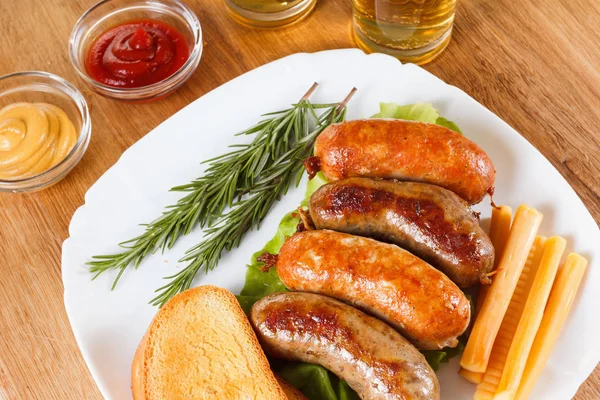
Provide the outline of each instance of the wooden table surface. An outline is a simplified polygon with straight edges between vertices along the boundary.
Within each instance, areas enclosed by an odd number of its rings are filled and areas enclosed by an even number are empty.
[[[23,70],[46,70],[66,78],[82,90],[90,105],[94,132],[87,152],[77,167],[61,183],[41,192],[30,194],[0,194],[0,399],[97,399],[101,398],[78,350],[64,310],[61,276],[61,244],[68,234],[68,225],[73,212],[82,204],[85,191],[118,159],[122,152],[168,117],[207,92],[249,70],[289,54],[339,48],[355,47],[350,34],[351,0],[320,0],[310,18],[292,27],[270,31],[245,28],[229,19],[220,0],[186,0],[199,17],[203,27],[205,48],[199,68],[187,83],[167,99],[150,104],[134,105],[120,103],[93,94],[76,75],[69,61],[67,46],[69,34],[78,17],[97,0],[2,0],[0,4],[0,75]],[[600,218],[600,67],[600,38],[596,27],[600,22],[600,3],[596,0],[487,0],[459,0],[454,37],[448,49],[436,60],[425,68],[445,81],[462,89],[509,123],[545,155],[575,189],[598,222]],[[582,385],[576,399],[600,399],[600,368]]]

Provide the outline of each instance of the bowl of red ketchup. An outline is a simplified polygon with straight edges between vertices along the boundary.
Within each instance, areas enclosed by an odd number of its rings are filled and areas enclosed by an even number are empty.
[[[72,31],[69,42],[69,50],[71,62],[82,79],[95,91],[104,96],[121,100],[135,102],[156,100],[165,96],[175,90],[189,78],[198,66],[202,51],[202,35],[200,23],[194,12],[180,0],[104,0],[95,5],[83,14]]]

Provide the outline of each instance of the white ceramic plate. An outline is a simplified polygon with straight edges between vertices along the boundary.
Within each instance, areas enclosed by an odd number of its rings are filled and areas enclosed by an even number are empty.
[[[165,282],[161,279],[178,271],[178,260],[187,248],[200,241],[202,234],[199,230],[181,239],[172,251],[148,257],[138,270],[127,270],[115,291],[109,291],[114,275],[108,272],[93,282],[84,264],[94,255],[118,251],[117,243],[143,232],[139,224],[153,220],[166,205],[176,202],[178,195],[167,190],[173,186],[187,182],[204,172],[199,162],[224,152],[229,145],[245,139],[233,135],[256,122],[262,113],[281,109],[298,100],[315,80],[321,84],[311,99],[316,102],[340,101],[354,85],[359,89],[349,105],[348,120],[377,113],[379,101],[393,101],[399,103],[430,102],[446,117],[456,122],[467,136],[476,142],[489,154],[497,169],[495,202],[516,207],[521,203],[527,203],[541,210],[545,216],[540,232],[545,235],[558,234],[568,238],[568,251],[575,250],[591,261],[580,295],[532,397],[551,400],[570,399],[600,360],[600,321],[596,318],[600,303],[600,233],[597,225],[571,187],[538,151],[508,125],[463,92],[414,65],[401,65],[396,59],[382,55],[366,55],[357,50],[336,50],[310,54],[296,54],[271,63],[245,74],[205,95],[163,123],[130,148],[87,192],[84,205],[75,212],[69,228],[70,238],[63,243],[62,266],[66,309],[76,338],[86,362],[103,395],[109,399],[130,399],[130,366],[136,347],[157,309],[147,304],[155,289]],[[195,284],[214,284],[238,293],[243,284],[247,264],[253,252],[261,248],[274,233],[280,218],[299,204],[305,188],[304,180],[300,188],[292,191],[274,207],[260,230],[247,235],[239,248],[224,256],[216,270],[197,276]],[[439,370],[443,400],[470,399],[474,388],[458,377],[456,360]],[[489,204],[478,206],[484,221],[490,214]]]

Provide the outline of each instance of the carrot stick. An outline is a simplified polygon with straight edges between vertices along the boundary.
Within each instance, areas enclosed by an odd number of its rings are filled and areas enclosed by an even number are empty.
[[[524,310],[508,352],[507,361],[497,390],[495,399],[502,400],[513,400],[517,392],[527,360],[530,351],[541,322],[546,304],[555,278],[558,267],[566,246],[566,240],[556,236],[547,240],[542,259],[526,302]]]
[[[469,382],[474,384],[478,384],[481,383],[483,377],[483,373],[469,371],[461,367],[458,372],[459,375],[464,379]]]
[[[493,246],[495,251],[494,270],[495,270],[503,253],[509,235],[512,216],[512,207],[504,205],[497,208],[492,208],[492,214],[489,232],[489,237]],[[489,290],[489,286],[481,286],[477,300],[476,311],[480,310],[488,290]]]
[[[485,372],[489,359],[493,344],[505,313],[527,258],[543,216],[535,209],[526,205],[521,205],[516,212],[504,253],[498,265],[498,271],[489,290],[474,326],[460,362],[462,367],[473,372]]]
[[[531,348],[516,397],[519,400],[526,400],[529,396],[547,361],[568,315],[585,272],[587,264],[586,259],[572,252],[567,258],[565,264],[559,271],[552,289],[542,321]]]
[[[505,247],[509,235],[512,216],[512,207],[504,205],[497,208],[492,208],[492,214],[489,232],[489,237],[493,246],[495,251],[494,270],[497,265]],[[481,383],[484,373],[469,371],[461,367],[457,373],[470,383]],[[488,290],[490,286],[480,286],[475,309],[475,319],[482,305]]]
[[[547,239],[542,236],[537,236],[532,247],[502,322],[494,343],[487,368],[476,390],[473,400],[490,400],[494,398],[507,360],[508,352],[524,308],[526,300],[542,257]]]

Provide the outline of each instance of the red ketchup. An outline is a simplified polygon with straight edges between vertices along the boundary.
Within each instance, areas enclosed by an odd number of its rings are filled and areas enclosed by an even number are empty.
[[[90,49],[86,65],[87,71],[92,78],[99,82],[109,86],[124,88],[133,88],[146,86],[163,80],[174,74],[186,61],[189,56],[188,47],[182,34],[172,26],[163,22],[152,20],[135,20],[113,28],[102,34],[95,40]]]

